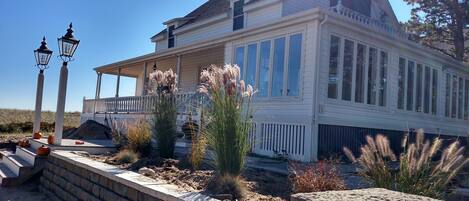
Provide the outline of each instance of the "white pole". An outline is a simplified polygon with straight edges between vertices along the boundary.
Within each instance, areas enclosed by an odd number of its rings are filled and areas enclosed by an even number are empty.
[[[97,73],[97,77],[96,90],[94,103],[93,114],[93,120],[96,120],[96,112],[97,102],[99,98],[100,89],[102,73],[98,72]]]
[[[43,93],[44,77],[43,70],[40,70],[39,75],[38,73],[37,86],[36,98],[35,111],[34,120],[33,133],[39,132],[40,130],[41,117],[42,103]]]
[[[61,145],[63,128],[64,114],[66,97],[67,83],[68,75],[67,62],[63,62],[63,66],[61,67],[58,94],[57,106],[55,120],[55,129],[54,144],[59,145]]]

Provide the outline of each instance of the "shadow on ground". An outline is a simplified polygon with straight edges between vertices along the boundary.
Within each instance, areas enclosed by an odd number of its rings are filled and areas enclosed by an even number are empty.
[[[0,201],[46,201],[48,200],[43,194],[39,192],[39,178],[37,175],[36,177],[25,183],[19,186],[15,187],[0,187]]]

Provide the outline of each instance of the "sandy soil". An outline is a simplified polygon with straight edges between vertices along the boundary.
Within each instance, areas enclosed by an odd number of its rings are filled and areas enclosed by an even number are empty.
[[[212,166],[208,164],[203,164],[201,170],[193,171],[191,170],[187,160],[154,160],[142,159],[132,164],[117,164],[112,155],[91,155],[90,157],[96,160],[117,166],[121,168],[136,171],[142,167],[147,167],[153,169],[156,174],[153,178],[177,185],[181,189],[189,191],[204,191],[208,194],[212,194],[207,189],[213,178],[215,173]],[[245,196],[247,201],[262,200],[288,200],[289,194],[289,189],[288,178],[283,175],[252,169],[246,169],[242,175],[242,183],[246,188]]]

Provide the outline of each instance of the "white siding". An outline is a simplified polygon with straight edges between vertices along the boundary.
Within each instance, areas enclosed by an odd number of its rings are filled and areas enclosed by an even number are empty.
[[[211,64],[220,65],[224,65],[224,46],[213,48],[192,53],[181,55],[181,72],[180,78],[181,80],[179,88],[184,92],[194,91],[199,82],[199,75],[202,68],[210,66]]]
[[[316,7],[328,8],[330,5],[330,1],[328,0],[284,0],[282,11],[282,15],[285,16],[297,13],[298,12],[304,11]]]
[[[203,26],[200,28],[179,34],[176,35],[176,46],[179,47],[188,45],[194,43],[198,41],[202,41],[212,39],[227,33],[232,32],[232,21],[229,19],[227,19],[207,26]]]
[[[163,50],[168,49],[168,42],[165,38],[165,40],[161,40],[156,42],[156,52],[159,52]]]
[[[258,9],[257,9],[250,11],[246,11],[245,15],[246,19],[245,18],[246,23],[246,27],[252,27],[264,24],[280,18],[282,17],[282,5],[279,1],[279,3],[271,4],[269,6]]]

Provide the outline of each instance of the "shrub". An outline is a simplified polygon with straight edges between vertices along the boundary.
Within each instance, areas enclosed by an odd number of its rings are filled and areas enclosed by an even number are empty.
[[[379,134],[374,141],[371,137],[367,137],[368,144],[361,148],[362,155],[357,160],[347,148],[344,148],[346,155],[353,161],[358,163],[362,169],[361,174],[372,181],[375,186],[403,192],[437,198],[442,198],[450,181],[455,177],[457,173],[469,160],[463,156],[464,151],[464,147],[461,147],[458,141],[451,143],[442,153],[438,160],[433,161],[442,146],[442,140],[436,137],[431,144],[429,140],[425,141],[423,130],[419,129],[416,136],[415,143],[408,143],[407,135],[404,137],[402,145],[405,151],[400,154],[400,165],[398,170],[393,170],[389,168],[388,158],[395,160],[387,138]]]
[[[220,176],[215,178],[215,182],[211,182],[208,187],[217,194],[228,194],[232,196],[232,200],[243,200],[241,199],[245,197],[245,189],[241,182],[239,177],[229,176],[231,175],[227,175],[223,176]]]
[[[138,154],[132,150],[127,149],[123,149],[125,150],[122,150],[117,154],[115,158],[117,162],[122,163],[120,164],[127,163],[133,163],[137,161],[138,159]]]
[[[150,128],[148,124],[145,120],[139,120],[135,122],[135,123],[128,126],[128,148],[138,153],[142,156],[144,157],[149,155],[151,150],[151,133]]]
[[[294,174],[289,178],[291,178],[292,190],[295,193],[299,193],[316,192],[336,190],[345,190],[346,188],[345,184],[343,180],[339,175],[339,172],[335,164],[331,162],[320,161],[316,164],[312,165],[302,166],[298,164],[292,164],[290,167]]]
[[[171,69],[165,72],[157,71],[151,74],[150,75],[151,85],[150,90],[151,88],[150,94],[155,95],[156,99],[153,114],[153,122],[152,126],[153,135],[157,143],[158,152],[162,158],[172,158],[174,155],[174,151],[176,139],[176,122],[177,118],[176,101],[176,91],[177,93],[176,78],[177,76]]]
[[[127,123],[126,125],[125,121],[117,121],[112,118],[111,119],[110,115],[108,119],[106,116],[105,121],[106,125],[111,128],[111,132],[113,144],[117,146],[118,149],[120,149],[127,146],[128,144],[128,138],[126,133],[127,129]]]
[[[250,107],[251,98],[253,94],[252,86],[248,85],[247,91],[243,80],[239,81],[239,67],[230,65],[227,65],[223,68],[212,66],[201,73],[201,78],[202,84],[198,92],[207,93],[211,99],[212,103],[208,110],[208,114],[210,121],[207,130],[207,138],[209,146],[214,151],[217,170],[222,177],[228,175],[236,177],[240,174],[244,166],[246,156],[249,150],[248,138],[248,132],[252,123]]]
[[[192,142],[192,146],[190,158],[190,161],[194,170],[200,169],[199,168],[204,158],[206,152],[207,140],[206,136],[205,135],[205,128],[204,113],[202,108],[201,112],[200,119],[200,130],[198,129],[190,128],[188,129],[192,131],[191,138]],[[198,135],[197,133],[198,130]]]

